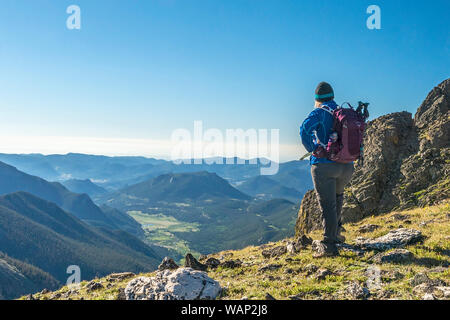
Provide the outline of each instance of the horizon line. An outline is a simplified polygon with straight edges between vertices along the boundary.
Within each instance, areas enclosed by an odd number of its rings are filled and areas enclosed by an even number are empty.
[[[222,156],[199,158],[176,159],[174,160],[163,158],[159,158],[154,156],[136,155],[115,155],[97,154],[78,152],[56,153],[43,153],[39,152],[25,153],[16,153],[0,152],[0,155],[19,156],[30,156],[37,155],[45,157],[50,156],[66,156],[70,155],[93,156],[97,157],[118,158],[142,158],[154,160],[171,162],[180,161],[190,161],[201,160],[203,161],[215,159],[238,159],[246,161],[258,160],[262,159],[281,164],[290,162],[295,161],[309,161],[306,159],[303,160],[297,159],[288,160],[276,162],[264,157],[250,158],[245,158],[237,156],[230,157]],[[194,165],[198,163],[192,163]],[[215,162],[211,164],[216,164]]]
[[[171,158],[172,140],[152,139],[114,138],[55,136],[11,136],[1,135],[0,153],[14,155],[44,155],[42,156],[76,154],[100,156],[111,157],[141,157],[151,159],[170,161],[176,161]],[[278,159],[271,159],[267,156],[263,157],[246,157],[245,154],[240,155],[237,153],[232,156],[226,156],[220,153],[207,157],[185,157],[192,160],[219,158],[238,158],[246,160],[251,160],[256,158],[263,159],[268,159],[274,162],[282,163],[297,160],[306,152],[299,142],[299,145],[289,144],[279,144],[279,155]]]

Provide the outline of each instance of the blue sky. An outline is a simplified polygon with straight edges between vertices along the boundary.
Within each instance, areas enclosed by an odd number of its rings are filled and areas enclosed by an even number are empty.
[[[372,118],[390,112],[406,110],[414,113],[432,87],[450,76],[450,2],[446,0],[422,1],[397,1],[329,0],[325,1],[275,0],[122,0],[1,0],[0,6],[0,109],[2,122],[0,126],[0,151],[58,153],[69,151],[111,154],[138,154],[164,156],[164,141],[170,140],[171,132],[178,128],[192,129],[194,120],[202,120],[206,128],[253,128],[280,129],[280,141],[286,147],[282,156],[284,160],[297,158],[302,153],[298,136],[299,126],[312,108],[314,89],[319,81],[328,81],[334,86],[337,102],[365,100],[370,102]],[[81,30],[67,30],[66,25],[66,8],[73,3],[81,7]],[[375,4],[381,8],[381,30],[370,30],[366,28],[367,6]],[[140,149],[142,144],[155,141],[155,148]],[[109,141],[101,145],[92,144],[93,139]],[[127,141],[135,144],[127,150]]]

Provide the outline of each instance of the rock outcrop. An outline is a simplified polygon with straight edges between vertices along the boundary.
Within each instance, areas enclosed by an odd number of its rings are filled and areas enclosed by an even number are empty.
[[[174,270],[178,268],[180,268],[179,267],[172,258],[168,257],[165,257],[162,261],[160,265],[159,264],[158,269],[159,271],[168,270]]]
[[[302,200],[295,226],[295,233],[297,237],[302,237],[300,236],[305,235],[311,231],[319,229],[322,227],[322,215],[317,198],[316,194],[314,190],[307,191]]]
[[[207,261],[206,259],[205,265],[212,269],[214,269],[218,267],[221,263],[220,260],[219,260],[215,258],[207,258]]]
[[[417,111],[414,118],[417,134],[417,139],[414,144],[415,150],[409,157],[404,160],[400,168],[400,178],[393,192],[394,196],[398,198],[401,207],[416,205],[422,206],[434,204],[450,196],[450,161],[450,79],[448,79],[432,90]]]
[[[86,287],[88,292],[94,291],[97,290],[102,289],[104,288],[102,284],[94,280],[93,280],[89,282]]]
[[[205,271],[207,270],[207,266],[206,265],[199,262],[192,254],[188,253],[185,257],[185,267],[195,269],[193,270]]]
[[[357,282],[351,282],[346,289],[346,292],[349,297],[354,300],[366,299],[370,294],[369,290],[367,288],[363,287]]]
[[[394,248],[399,248],[404,246],[422,241],[423,237],[420,231],[412,229],[401,228],[396,230],[391,231],[384,235],[380,237],[373,239],[368,239],[363,237],[359,237],[355,239],[356,245],[357,245],[365,249],[384,251]]]
[[[400,263],[407,262],[412,260],[414,256],[413,253],[408,250],[404,249],[396,249],[392,251],[387,253],[382,252],[374,256],[372,260],[377,263]]]
[[[415,295],[419,296],[423,295],[422,299],[427,300],[434,300],[438,298],[441,299],[450,299],[450,288],[444,281],[437,279],[430,279],[426,273],[417,273],[411,281],[411,286],[413,286],[412,290]]]
[[[121,281],[131,277],[135,276],[135,274],[131,272],[121,272],[123,273],[118,273],[110,274],[107,278],[108,281],[110,282]]]
[[[432,90],[417,111],[414,117],[408,112],[398,112],[382,116],[368,123],[364,143],[364,164],[355,164],[355,172],[351,182],[345,193],[345,202],[343,210],[343,222],[351,222],[358,221],[365,217],[391,211],[395,209],[404,209],[416,206],[432,205],[450,197],[450,111],[450,79],[447,79]],[[300,208],[296,225],[296,234],[301,235],[317,229],[321,228],[321,214],[315,192],[311,190],[305,194]]]
[[[175,271],[167,270],[157,272],[156,277],[139,277],[132,280],[128,283],[124,291],[126,300],[208,300],[215,299],[220,293],[222,289],[219,283],[209,277],[206,272],[198,271],[191,268],[180,268]]]
[[[264,258],[268,259],[281,256],[287,253],[287,247],[285,246],[276,246],[278,247],[266,249],[262,251],[262,254]]]

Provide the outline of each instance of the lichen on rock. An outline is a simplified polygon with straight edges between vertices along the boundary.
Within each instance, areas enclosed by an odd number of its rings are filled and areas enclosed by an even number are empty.
[[[157,272],[155,277],[139,277],[132,280],[128,283],[124,291],[126,300],[211,300],[216,298],[221,293],[221,287],[219,283],[208,276],[206,272],[198,271],[191,268],[180,268],[175,271],[167,270]]]

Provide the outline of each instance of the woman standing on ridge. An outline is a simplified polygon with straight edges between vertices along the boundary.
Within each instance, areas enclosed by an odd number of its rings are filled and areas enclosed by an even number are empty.
[[[300,135],[304,146],[308,152],[313,152],[310,158],[311,172],[314,185],[322,213],[324,236],[313,257],[335,256],[340,254],[335,243],[344,242],[345,238],[340,234],[341,230],[341,215],[343,204],[345,186],[350,182],[354,169],[353,162],[345,163],[339,163],[328,159],[324,153],[324,149],[329,141],[334,141],[337,139],[336,134],[333,130],[334,120],[333,113],[338,107],[334,100],[334,91],[330,84],[322,81],[318,86],[315,92],[315,108],[304,121],[300,128]]]

